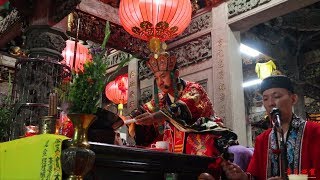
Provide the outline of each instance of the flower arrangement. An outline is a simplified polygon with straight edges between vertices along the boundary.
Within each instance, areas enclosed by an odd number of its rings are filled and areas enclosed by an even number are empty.
[[[58,89],[58,94],[60,94],[60,98],[68,103],[68,113],[76,113],[93,114],[96,112],[100,102],[103,89],[105,85],[109,80],[111,75],[107,78],[106,74],[108,66],[107,59],[106,51],[105,47],[108,40],[110,36],[110,26],[107,21],[105,31],[105,36],[102,44],[99,48],[91,50],[93,60],[85,63],[83,71],[77,73],[73,72],[71,82],[67,82],[63,83],[62,88]],[[123,60],[122,60],[115,72],[112,74],[114,74],[130,61],[133,57],[129,57]]]

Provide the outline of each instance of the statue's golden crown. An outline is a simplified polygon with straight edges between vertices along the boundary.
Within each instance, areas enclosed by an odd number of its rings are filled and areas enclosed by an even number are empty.
[[[175,56],[171,56],[167,53],[161,53],[158,58],[155,58],[152,54],[149,59],[146,63],[146,64],[151,70],[154,73],[161,71],[172,71],[174,68],[177,60]]]

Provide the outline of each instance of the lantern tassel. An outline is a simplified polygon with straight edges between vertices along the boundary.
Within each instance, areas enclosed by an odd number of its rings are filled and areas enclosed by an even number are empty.
[[[119,106],[118,107],[119,115],[122,116],[123,104],[121,103],[117,105]]]

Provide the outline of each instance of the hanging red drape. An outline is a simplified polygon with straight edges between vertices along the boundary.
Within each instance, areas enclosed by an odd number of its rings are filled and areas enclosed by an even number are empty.
[[[92,57],[87,47],[86,47],[82,44],[78,42],[77,44],[76,59],[74,63],[74,55],[75,41],[67,40],[66,42],[66,46],[62,53],[62,55],[64,58],[64,60],[63,60],[70,68],[76,72],[83,71],[83,66],[87,61],[91,61],[92,59]]]

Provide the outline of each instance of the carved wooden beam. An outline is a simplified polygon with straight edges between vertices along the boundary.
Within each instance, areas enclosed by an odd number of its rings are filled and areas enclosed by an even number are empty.
[[[21,28],[22,26],[21,17],[17,10],[13,10],[1,21],[0,22],[0,47],[4,47],[8,42],[17,36],[21,34]]]
[[[228,1],[228,17],[230,18],[237,15],[241,14],[255,8],[271,1],[272,0],[263,0],[249,1],[245,1],[232,0]]]
[[[305,7],[314,3],[318,2],[320,0],[297,0],[293,1],[289,0],[248,0],[229,0],[228,3],[228,16],[229,18],[228,23],[232,30],[237,31],[245,31],[252,27],[256,26],[262,22],[265,22],[277,17],[282,16],[289,13],[294,11]]]
[[[54,3],[54,8],[52,10],[52,20],[56,23],[58,23],[60,21],[69,14],[76,8],[76,6],[80,4],[81,0],[55,0]]]
[[[106,2],[102,0],[82,0],[77,9],[83,12],[85,12],[92,15],[93,16],[98,17],[102,19],[107,20],[110,22],[121,25],[120,24],[120,22],[118,14],[118,7],[115,7]],[[118,1],[116,0],[110,0],[110,2],[113,1]]]
[[[136,38],[132,36],[124,30],[121,26],[114,23],[110,22],[111,35],[107,44],[108,47],[123,51],[131,54],[140,59],[145,59],[149,56],[150,52],[145,41]],[[70,26],[68,32],[66,32],[75,37],[77,25],[77,19],[80,18],[79,35],[79,39],[86,40],[90,40],[97,43],[102,43],[104,36],[104,32],[105,28],[106,20],[93,16],[80,10],[76,10],[73,14],[73,17],[77,17],[77,18],[71,18],[73,22],[69,22]]]
[[[55,25],[54,24],[59,22],[60,21],[74,10],[78,4],[80,4],[81,0],[66,0],[68,1],[62,0],[10,0],[10,2],[12,6],[17,8],[20,13],[32,23],[35,20],[37,20],[36,24],[37,23],[41,23],[45,22],[51,25]]]
[[[104,3],[107,4],[111,5],[112,7],[119,8],[120,0],[99,0],[99,1]]]

